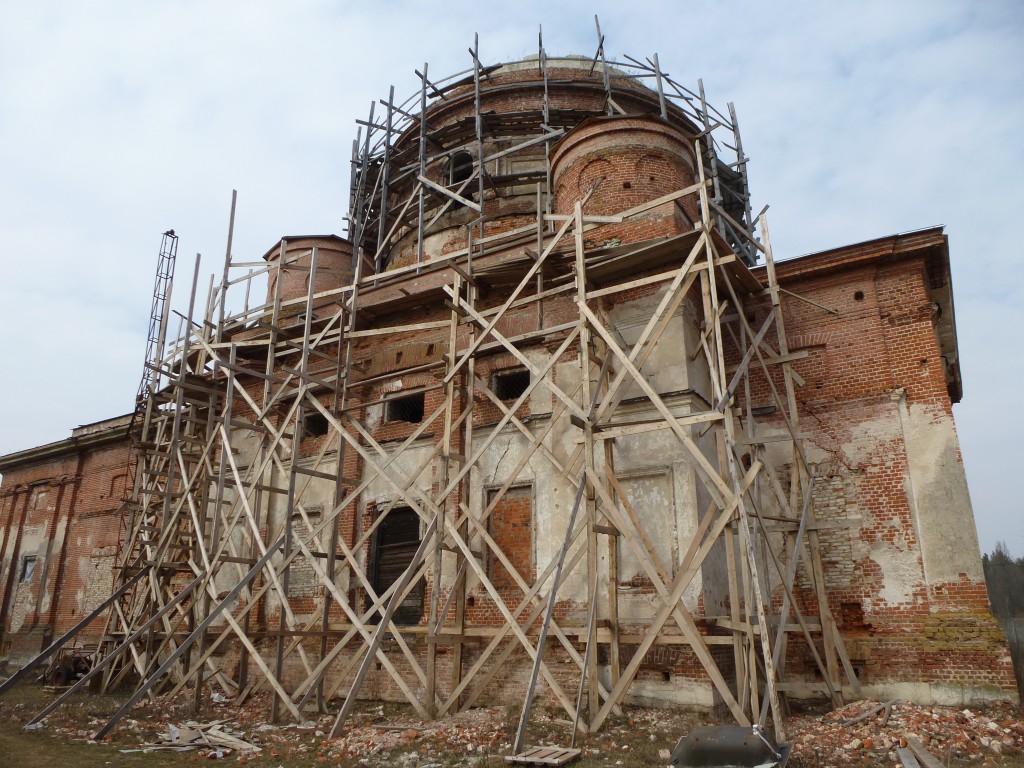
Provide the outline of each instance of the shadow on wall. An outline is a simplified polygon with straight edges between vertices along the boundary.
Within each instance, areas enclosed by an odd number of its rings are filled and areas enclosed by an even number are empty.
[[[983,562],[989,599],[993,615],[997,618],[1007,638],[1013,663],[1019,694],[1024,702],[1024,557],[1014,560],[1009,554],[1005,544],[998,542],[993,553],[983,555]]]
[[[1000,618],[999,621],[1007,637],[1012,659],[1020,697],[1024,701],[1024,616],[1015,618]]]

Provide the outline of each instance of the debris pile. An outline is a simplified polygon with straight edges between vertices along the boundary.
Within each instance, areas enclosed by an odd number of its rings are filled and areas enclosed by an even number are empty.
[[[328,749],[328,756],[346,759],[371,757],[380,760],[394,759],[396,765],[415,765],[422,759],[420,768],[443,755],[449,759],[454,756],[462,756],[468,764],[477,763],[473,759],[495,754],[509,746],[502,715],[497,710],[483,708],[469,711],[431,723],[416,721],[407,723],[382,717],[360,718],[349,724],[339,739],[325,741],[321,746]]]
[[[431,722],[421,720],[410,706],[395,703],[359,702],[337,740],[328,737],[336,715],[307,710],[309,719],[300,722],[270,723],[271,696],[260,692],[238,707],[210,697],[197,715],[187,700],[141,702],[102,740],[123,751],[184,753],[170,758],[188,763],[223,757],[233,765],[286,766],[354,766],[358,768],[490,768],[506,767],[519,714],[517,707],[479,707]],[[945,768],[1004,767],[1024,765],[1024,709],[1005,702],[985,702],[965,708],[918,705],[905,701],[882,702],[864,700],[828,712],[825,703],[790,702],[795,710],[787,722],[787,733],[794,750],[786,768],[901,768],[898,750],[913,750],[915,739]],[[659,709],[625,706],[620,714],[611,715],[599,733],[578,734],[574,746],[582,751],[578,764],[599,767],[665,766],[677,739],[700,725],[723,725],[724,717],[709,710]],[[70,750],[83,749],[120,701],[115,697],[83,695],[46,719],[40,731],[64,740]],[[573,723],[556,707],[542,706],[533,711],[525,747],[570,747]],[[41,688],[25,685],[14,699],[0,700],[0,721],[15,736],[49,698]]]
[[[173,751],[180,752],[200,750],[210,759],[223,758],[230,754],[252,755],[261,752],[262,748],[242,738],[245,734],[227,727],[228,720],[217,720],[206,723],[188,721],[179,726],[167,723],[166,730],[158,735],[158,741],[142,744],[137,748],[119,750],[124,753],[135,752]]]
[[[951,761],[969,761],[977,765],[996,764],[1003,756],[1024,755],[1024,722],[1019,709],[1005,703],[986,703],[980,708],[957,709],[952,707],[924,706],[902,701],[882,702],[858,701],[818,717],[805,715],[792,718],[789,723],[789,734],[794,746],[790,764],[807,768],[823,768],[857,766],[899,765],[897,751],[916,738],[945,766]]]

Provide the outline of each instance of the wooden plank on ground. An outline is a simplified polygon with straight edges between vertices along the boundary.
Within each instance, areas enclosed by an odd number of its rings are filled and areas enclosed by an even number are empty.
[[[917,737],[908,737],[908,746],[913,753],[922,768],[943,768],[942,764],[924,745]]]
[[[516,755],[505,756],[505,761],[511,763],[538,765],[561,766],[573,761],[578,758],[581,753],[581,749],[575,749],[551,747],[531,747]]]

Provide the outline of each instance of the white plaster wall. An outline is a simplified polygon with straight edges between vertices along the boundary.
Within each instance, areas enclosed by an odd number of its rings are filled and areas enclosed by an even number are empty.
[[[696,348],[699,338],[691,303],[685,300],[674,314],[644,365],[640,369],[647,382],[659,393],[676,392],[692,389],[705,396],[708,381],[705,362],[702,355],[691,361],[689,352]],[[620,346],[624,341],[627,354],[640,337],[667,290],[666,286],[654,294],[632,301],[613,305],[607,312],[608,319],[619,336]],[[643,391],[635,382],[627,388],[626,398],[643,397]]]
[[[921,545],[925,576],[930,585],[959,580],[963,576],[973,580],[984,580],[976,529],[963,465],[959,455],[958,441],[953,420],[944,408],[916,403],[908,404],[905,396],[899,396],[898,403],[900,420],[904,434],[910,474],[906,486]]]
[[[707,497],[688,453],[671,430],[663,429],[652,432],[617,438],[613,451],[616,473],[632,502],[631,487],[636,491],[641,507],[634,506],[651,541],[658,541],[659,556],[665,555],[669,580],[675,575],[680,561],[689,548],[699,523],[698,515],[707,507]],[[625,619],[651,617],[657,610],[661,602],[656,594],[630,595],[629,587],[620,590],[620,616]],[[706,580],[702,569],[695,576],[683,594],[683,601],[689,610],[695,610]],[[636,420],[659,418],[657,411],[646,403],[620,407],[621,419]],[[621,541],[620,546],[620,581],[628,581],[637,562],[628,541]],[[671,411],[677,416],[684,416],[704,405],[695,403],[692,397],[685,395],[670,398],[668,402]],[[710,440],[698,440],[698,447],[709,460]],[[694,428],[685,427],[691,437],[696,438]],[[657,482],[651,478],[658,475],[663,479]],[[708,564],[715,564],[714,556]]]
[[[434,448],[433,441],[429,439],[418,441],[407,448],[390,463],[387,469],[387,475],[394,479],[398,485],[403,486],[411,483],[411,494],[415,497],[417,492],[429,495],[433,478],[434,462],[427,460]],[[362,479],[370,481],[362,496],[362,504],[374,503],[378,505],[385,504],[394,499],[400,499],[400,495],[393,485],[369,466],[364,466]],[[380,459],[381,463],[388,459]],[[425,463],[422,469],[417,469]],[[399,505],[405,505],[400,500]]]

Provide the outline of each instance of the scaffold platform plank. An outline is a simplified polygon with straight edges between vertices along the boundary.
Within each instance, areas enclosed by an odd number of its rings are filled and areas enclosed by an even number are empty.
[[[504,757],[506,762],[519,764],[559,766],[568,764],[578,758],[581,753],[580,749],[563,748],[543,746],[529,748],[518,754]]]

